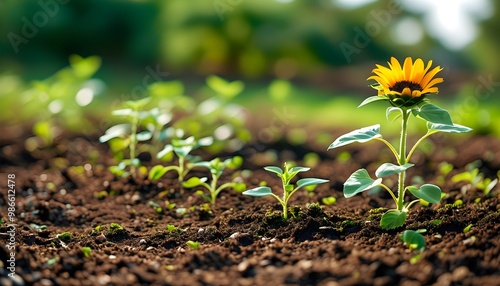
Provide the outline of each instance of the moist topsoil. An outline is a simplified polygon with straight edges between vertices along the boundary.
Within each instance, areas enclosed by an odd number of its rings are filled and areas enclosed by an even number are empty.
[[[327,152],[326,147],[313,141],[301,146],[293,146],[283,142],[249,145],[235,154],[198,154],[207,159],[241,154],[245,159],[242,176],[248,188],[256,187],[263,181],[281,196],[281,180],[261,168],[267,165],[281,166],[284,161],[293,159],[302,164],[301,157],[310,152],[318,153],[320,159],[310,171],[298,176],[330,179],[329,183],[320,185],[313,191],[298,191],[290,201],[290,220],[281,220],[281,205],[271,197],[253,198],[231,190],[222,191],[215,205],[210,205],[192,189],[182,190],[174,173],[169,173],[158,181],[150,181],[142,176],[135,178],[117,178],[106,169],[114,162],[107,147],[96,140],[75,136],[69,140],[58,140],[54,146],[29,153],[23,148],[23,135],[10,138],[4,129],[0,155],[2,179],[0,241],[0,285],[500,285],[500,198],[497,185],[488,195],[464,182],[451,183],[451,176],[466,171],[466,165],[474,161],[486,177],[495,178],[500,167],[500,140],[486,136],[462,137],[455,142],[450,136],[440,142],[431,140],[424,150],[416,152],[412,161],[417,166],[408,170],[407,182],[439,184],[446,195],[440,203],[425,207],[419,204],[413,206],[404,226],[393,230],[382,230],[378,223],[386,208],[395,208],[390,195],[385,192],[366,192],[346,200],[342,194],[343,183],[355,169],[365,168],[372,174],[382,162],[392,162],[391,153],[378,143],[355,144]],[[7,247],[11,237],[6,205],[8,174],[15,174],[16,205],[15,230],[15,276],[9,279],[8,259],[12,250]],[[426,247],[424,251],[412,250],[398,238],[405,229],[425,229]],[[455,168],[444,177],[438,167],[441,162],[451,163]],[[384,182],[395,189],[397,177],[389,177]],[[325,205],[322,198],[337,197],[336,204]],[[221,179],[222,183],[231,180],[232,172],[226,172]],[[189,175],[208,176],[200,168]],[[144,156],[144,164],[149,167],[156,163]],[[188,241],[199,243],[197,249],[188,245]],[[345,159],[346,150],[352,157]]]

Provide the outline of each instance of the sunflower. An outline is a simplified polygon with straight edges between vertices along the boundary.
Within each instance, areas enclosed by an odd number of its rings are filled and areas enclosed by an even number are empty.
[[[425,68],[422,59],[418,58],[413,62],[411,57],[407,57],[402,67],[396,58],[391,57],[391,63],[388,62],[389,68],[376,64],[377,68],[373,70],[374,75],[370,76],[367,80],[373,80],[377,81],[378,85],[372,85],[372,87],[378,90],[378,95],[387,97],[393,106],[402,107],[410,107],[422,102],[427,94],[438,93],[438,88],[434,85],[443,82],[443,78],[434,78],[435,75],[443,69],[439,65],[431,70],[432,60],[430,60]]]

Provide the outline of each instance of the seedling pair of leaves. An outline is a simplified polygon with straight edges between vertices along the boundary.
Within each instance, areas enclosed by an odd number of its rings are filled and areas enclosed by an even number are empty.
[[[462,181],[467,183],[469,189],[473,188],[478,189],[483,191],[484,195],[489,195],[492,189],[496,186],[498,182],[498,178],[493,179],[493,180],[489,178],[485,178],[483,173],[481,173],[477,167],[473,167],[472,163],[467,166],[468,170],[464,172],[454,175],[451,179],[453,183],[462,182]]]
[[[193,135],[185,139],[173,138],[170,144],[165,145],[164,149],[157,154],[157,158],[160,160],[173,152],[178,158],[178,165],[165,166],[161,165],[155,165],[150,171],[148,177],[151,180],[157,180],[170,171],[174,171],[178,173],[179,182],[182,186],[185,177],[194,166],[193,164],[199,161],[199,157],[190,155],[190,152],[203,146],[210,146],[213,142],[213,137],[205,137],[197,140]]]
[[[301,166],[291,167],[285,163],[284,166],[284,170],[276,166],[270,166],[264,167],[265,170],[276,174],[280,178],[282,182],[283,192],[282,198],[281,198],[272,192],[271,188],[264,186],[259,187],[243,192],[243,194],[255,197],[271,196],[280,202],[283,208],[283,217],[286,221],[288,218],[288,202],[290,198],[298,189],[303,188],[309,186],[316,185],[328,182],[328,180],[321,179],[317,178],[304,178],[297,181],[295,185],[290,182],[297,174],[301,172],[305,172],[311,169],[307,167],[299,167]]]
[[[226,183],[219,186],[218,182],[225,169],[228,168],[234,170],[240,167],[243,161],[242,157],[236,156],[222,161],[218,158],[208,161],[199,162],[192,164],[192,167],[202,167],[207,169],[211,172],[212,179],[209,185],[206,177],[192,177],[182,184],[184,188],[194,188],[202,186],[210,192],[206,195],[202,190],[198,190],[196,193],[204,198],[213,205],[215,205],[217,197],[222,190],[232,188],[238,192],[242,192],[246,187],[245,183],[234,181]]]
[[[403,106],[399,107],[392,106],[386,109],[386,118],[391,121],[401,118],[402,126],[399,151],[390,143],[381,137],[379,124],[362,128],[343,135],[338,138],[329,146],[328,150],[356,142],[363,143],[373,140],[377,140],[387,145],[395,157],[397,164],[389,163],[382,164],[375,172],[377,179],[373,179],[365,169],[360,169],[354,172],[344,183],[344,196],[348,198],[375,187],[380,186],[390,194],[396,205],[396,209],[390,209],[382,216],[380,224],[383,229],[392,229],[402,226],[406,219],[408,211],[413,204],[421,200],[430,203],[438,203],[441,199],[441,190],[438,186],[430,184],[424,184],[420,186],[405,186],[406,170],[414,166],[410,161],[413,154],[420,143],[429,136],[438,132],[453,133],[459,133],[470,132],[470,128],[453,123],[448,112],[441,108],[424,100],[421,104],[408,107]],[[418,140],[408,153],[406,150],[407,126],[410,115],[425,121],[427,126],[427,133]],[[383,178],[398,174],[398,187],[397,196],[389,187],[382,183]],[[379,100],[389,100],[383,96],[372,96],[361,103],[359,107]],[[407,190],[419,199],[406,203],[404,197]]]

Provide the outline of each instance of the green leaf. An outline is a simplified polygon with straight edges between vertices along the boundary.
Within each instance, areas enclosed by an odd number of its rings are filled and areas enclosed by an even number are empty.
[[[183,183],[183,187],[188,188],[193,188],[201,185],[207,181],[207,178],[205,177],[201,178],[195,177],[193,177],[187,180],[187,181]]]
[[[401,108],[397,107],[388,107],[386,111],[386,117],[388,121],[393,122],[398,118],[402,116],[402,112],[403,112]]]
[[[197,162],[192,164],[193,167],[202,167],[206,168],[210,170],[212,167],[211,163],[207,161],[200,161],[202,162]]]
[[[441,189],[437,186],[430,184],[423,184],[419,189],[415,187],[408,187],[408,190],[416,197],[424,200],[430,203],[439,203],[441,199]]]
[[[449,125],[453,126],[453,124],[450,114],[445,110],[433,104],[427,103],[429,104],[425,104],[418,109],[412,109],[413,116],[419,117],[429,122],[434,123],[440,124]]]
[[[207,78],[207,85],[224,98],[226,99],[230,99],[235,96],[242,92],[244,88],[244,85],[242,81],[239,81],[229,82],[217,76],[213,75]]]
[[[296,184],[297,184],[296,189],[300,188],[313,185],[316,185],[328,182],[329,180],[320,179],[316,178],[306,178],[298,180]]]
[[[146,97],[138,100],[128,101],[124,102],[124,105],[129,108],[135,111],[138,111],[142,109],[151,99],[151,97]]]
[[[449,125],[446,124],[428,123],[428,129],[430,130],[434,130],[442,132],[451,133],[463,133],[470,132],[472,129],[468,127],[461,125],[457,124]]]
[[[415,165],[411,163],[408,163],[401,166],[390,163],[384,163],[377,169],[375,173],[378,178],[380,178],[395,174],[398,174],[404,171],[413,166]]]
[[[365,99],[358,107],[358,108],[373,102],[380,101],[388,101],[389,99],[388,97],[384,95],[380,96],[376,95],[378,96],[372,96]]]
[[[408,246],[410,250],[421,250],[425,249],[425,245],[426,245],[424,236],[419,233],[419,232],[412,230],[405,230],[402,235],[401,238],[404,243]]]
[[[382,182],[382,179],[373,180],[365,169],[359,169],[352,174],[345,182],[343,191],[346,198],[349,198],[359,193],[374,187],[378,185]]]
[[[144,141],[146,141],[152,138],[152,133],[150,131],[146,130],[145,130],[141,132],[136,135],[137,140],[141,142]]]
[[[263,168],[265,169],[264,170],[275,173],[279,175],[283,175],[283,170],[280,168],[276,166],[267,166]]]
[[[157,158],[160,159],[161,159],[167,155],[171,152],[173,151],[173,146],[169,144],[167,144],[159,153],[158,151]]]
[[[241,192],[245,191],[246,187],[246,184],[244,183],[233,183],[235,184],[231,187],[237,192]]]
[[[106,130],[104,135],[103,135],[99,138],[99,142],[103,143],[108,141],[114,138],[116,138],[129,133],[131,127],[130,124],[119,124],[114,126],[113,126]]]
[[[164,166],[160,165],[154,165],[149,172],[148,179],[151,180],[157,180],[161,178],[168,170]]]
[[[272,191],[271,188],[267,187],[263,186],[265,187],[259,187],[243,192],[242,194],[251,196],[255,197],[259,197],[272,195]]]
[[[294,167],[289,170],[289,173],[292,174],[296,174],[300,172],[305,172],[310,170],[310,168],[308,167],[304,167],[296,166],[298,167]]]
[[[193,149],[193,147],[191,146],[183,146],[181,147],[174,147],[173,149],[177,156],[182,157],[186,157]]]
[[[338,138],[329,146],[327,150],[328,150],[346,145],[356,142],[363,143],[371,140],[375,138],[382,137],[380,134],[380,125],[376,124],[371,126],[365,127],[351,132],[343,135]]]
[[[74,54],[69,56],[69,61],[71,66],[76,76],[80,78],[88,78],[92,77],[99,68],[101,64],[101,58],[97,56],[91,56],[84,58],[78,55]]]
[[[380,226],[384,229],[391,229],[399,227],[403,225],[406,219],[407,213],[407,212],[395,210],[389,210],[384,215],[383,214],[380,222]]]

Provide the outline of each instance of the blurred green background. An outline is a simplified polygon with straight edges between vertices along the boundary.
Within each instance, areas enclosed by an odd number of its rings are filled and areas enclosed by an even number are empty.
[[[82,118],[87,115],[102,122],[96,128],[101,134],[107,126],[102,121],[120,101],[145,97],[147,85],[160,81],[182,81],[184,94],[204,100],[211,92],[205,85],[206,78],[213,73],[228,80],[242,80],[246,89],[233,100],[245,107],[265,125],[276,115],[272,108],[286,108],[292,115],[286,125],[314,125],[320,128],[356,128],[381,122],[391,128],[385,117],[385,107],[377,104],[359,109],[355,108],[364,98],[374,94],[366,80],[377,62],[383,64],[393,55],[401,61],[407,56],[433,62],[445,68],[440,74],[446,81],[440,85],[440,94],[431,96],[436,103],[450,110],[455,122],[473,127],[475,134],[500,134],[498,126],[500,122],[500,63],[497,49],[500,44],[498,33],[500,27],[499,2],[488,0],[434,1],[300,0],[168,0],[164,1],[130,0],[113,1],[97,0],[0,0],[0,115],[1,122],[23,122],[29,125],[52,115],[62,116],[61,121],[76,130],[81,130]],[[73,57],[73,71],[57,72],[69,65],[71,54],[83,57],[98,56],[84,63],[77,57]],[[79,95],[76,106],[65,102],[77,99]]]

